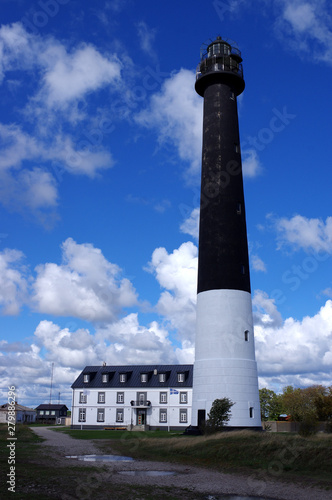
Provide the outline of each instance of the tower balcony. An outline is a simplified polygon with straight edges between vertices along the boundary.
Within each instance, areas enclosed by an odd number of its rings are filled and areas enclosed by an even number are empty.
[[[245,86],[243,78],[243,70],[241,53],[239,49],[226,40],[219,37],[208,45],[205,51],[201,49],[201,60],[197,67],[196,74],[196,81],[195,88],[198,94],[203,96],[205,89],[209,84],[218,83],[224,83],[231,86],[238,96],[243,91]]]

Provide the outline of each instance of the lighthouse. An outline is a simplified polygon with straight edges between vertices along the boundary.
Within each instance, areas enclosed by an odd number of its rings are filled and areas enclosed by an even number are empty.
[[[261,428],[257,367],[255,359],[254,336],[245,209],[237,105],[237,97],[245,88],[241,54],[234,42],[218,37],[201,51],[201,59],[197,69],[195,88],[204,101],[202,161],[199,242],[196,334],[193,385],[192,426],[198,426],[207,419],[214,399],[229,398],[234,404],[231,410],[230,428]]]

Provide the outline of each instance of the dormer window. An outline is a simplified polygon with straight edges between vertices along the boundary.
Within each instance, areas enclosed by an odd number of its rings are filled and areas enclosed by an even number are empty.
[[[185,374],[183,373],[178,373],[178,382],[179,382],[181,383],[185,381]]]
[[[107,383],[108,381],[108,374],[102,374],[102,383]]]
[[[88,374],[84,374],[83,378],[83,382],[86,383],[88,383],[90,380],[90,375]]]
[[[127,380],[127,374],[123,373],[124,374],[120,374],[120,383],[125,383]]]
[[[142,383],[146,383],[148,379],[148,375],[146,373],[142,373],[141,376],[141,381]]]
[[[160,373],[159,376],[159,382],[163,383],[164,382],[166,381],[166,374],[164,373]]]

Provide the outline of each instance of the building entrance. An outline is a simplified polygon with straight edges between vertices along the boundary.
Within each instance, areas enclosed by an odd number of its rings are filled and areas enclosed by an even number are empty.
[[[137,425],[146,425],[146,410],[144,409],[138,409],[137,412]]]

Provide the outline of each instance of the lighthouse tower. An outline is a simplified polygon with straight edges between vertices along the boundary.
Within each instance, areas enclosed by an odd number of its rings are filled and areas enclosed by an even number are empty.
[[[243,76],[241,53],[232,42],[217,36],[215,41],[207,45],[197,69],[195,89],[204,100],[203,137],[199,239],[197,317],[193,389],[192,426],[200,425],[207,417],[214,399],[228,397],[233,403],[229,428],[261,428],[257,370],[255,356],[247,236],[239,132],[237,106],[237,96],[241,94],[245,87]]]

